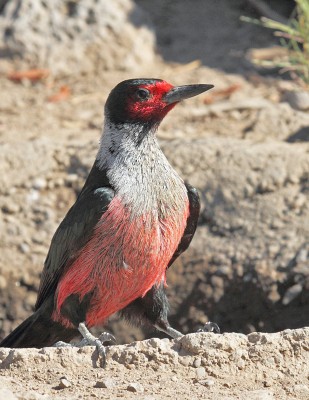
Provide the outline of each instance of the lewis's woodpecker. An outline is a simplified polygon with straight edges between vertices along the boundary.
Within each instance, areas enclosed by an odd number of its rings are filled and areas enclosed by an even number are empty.
[[[99,149],[93,166],[81,192],[54,234],[44,266],[34,313],[0,343],[0,347],[39,347],[49,346],[59,341],[70,342],[79,332],[87,339],[94,338],[87,329],[104,323],[110,315],[120,311],[121,315],[130,320],[155,327],[174,338],[183,335],[170,326],[167,318],[168,304],[164,289],[167,269],[189,245],[196,229],[200,206],[198,194],[195,188],[185,183],[173,169],[160,149],[155,134],[160,123],[167,113],[180,101],[195,96],[212,88],[212,84],[198,84],[175,87],[161,79],[131,79],[119,83],[111,92],[105,104],[105,121]],[[96,339],[95,344],[100,348]]]

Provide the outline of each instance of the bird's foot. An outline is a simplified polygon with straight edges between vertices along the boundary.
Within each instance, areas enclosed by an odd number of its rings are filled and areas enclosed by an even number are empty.
[[[73,344],[61,341],[57,341],[59,342],[54,343],[52,347],[72,347],[75,345]]]
[[[183,336],[183,334],[170,326],[168,322],[164,321],[159,321],[162,323],[158,324],[160,323],[154,325],[157,330],[164,332],[172,338],[175,339]]]
[[[116,341],[115,337],[111,334],[107,332],[103,332],[97,339],[94,335],[93,336],[87,328],[85,324],[86,323],[80,323],[78,329],[81,334],[84,337],[78,345],[78,347],[84,347],[82,346],[92,345],[96,347],[100,357],[100,366],[105,368],[106,364],[106,352],[105,348],[104,343],[109,342],[116,343]]]
[[[81,334],[83,338],[80,342],[74,343],[68,343],[61,341],[56,342],[52,347],[76,347],[80,348],[86,346],[94,346],[96,347],[100,357],[100,366],[105,368],[106,364],[106,352],[105,348],[104,343],[109,342],[116,343],[115,337],[111,334],[107,332],[103,332],[97,339],[94,335],[93,336],[86,326],[85,323],[80,323],[78,329]]]
[[[220,333],[220,329],[218,325],[216,323],[212,322],[207,322],[203,327],[203,328],[198,329],[197,333],[198,332],[211,332],[219,334]]]

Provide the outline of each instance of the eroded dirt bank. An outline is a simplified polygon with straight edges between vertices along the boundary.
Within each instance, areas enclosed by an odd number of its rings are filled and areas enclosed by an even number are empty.
[[[127,399],[152,400],[175,398],[184,400],[211,399],[275,400],[284,399],[307,400],[309,396],[309,328],[294,330],[288,330],[274,334],[251,333],[247,336],[240,334],[227,334],[217,335],[209,333],[190,334],[176,340],[161,339],[151,339],[126,345],[108,347],[107,367],[103,369],[97,367],[97,358],[93,346],[81,349],[73,348],[15,349],[0,349],[0,380],[1,384],[0,397],[7,400],[24,399],[89,399],[93,398],[108,399],[122,398]]]

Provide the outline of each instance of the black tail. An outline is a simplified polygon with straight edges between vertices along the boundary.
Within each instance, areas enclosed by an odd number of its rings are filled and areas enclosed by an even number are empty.
[[[0,347],[17,348],[26,348],[33,347],[38,348],[50,346],[61,340],[61,341],[70,342],[79,332],[75,329],[68,329],[51,319],[51,306],[45,302],[38,310],[21,324],[0,343]]]

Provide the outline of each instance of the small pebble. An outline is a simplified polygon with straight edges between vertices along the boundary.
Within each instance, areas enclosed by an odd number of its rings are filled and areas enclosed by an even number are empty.
[[[309,93],[304,91],[302,92],[286,92],[284,96],[283,95],[283,100],[289,103],[291,107],[297,110],[306,111],[304,110],[309,110]]]
[[[7,286],[7,281],[5,277],[0,275],[0,289],[5,289]]]
[[[13,393],[10,389],[3,387],[1,387],[0,390],[0,397],[1,399],[12,400],[18,400],[18,397],[13,394]]]
[[[79,177],[77,174],[68,174],[70,175],[66,176],[65,180],[67,184],[71,184],[78,181]]]
[[[286,290],[283,297],[282,302],[283,305],[287,305],[292,301],[301,293],[303,289],[303,285],[297,283]]]
[[[131,392],[140,393],[144,392],[144,388],[143,387],[140,383],[136,382],[137,383],[131,383],[127,386],[127,390]]]
[[[27,193],[26,199],[29,204],[36,202],[40,199],[40,194],[38,190],[32,189]]]
[[[196,358],[193,364],[194,367],[197,368],[201,366],[201,358],[197,358],[197,360]]]
[[[295,385],[293,389],[294,389],[294,391],[302,393],[304,395],[309,396],[309,387],[307,385],[303,384],[298,384],[296,385]]]
[[[190,362],[190,359],[187,357],[180,357],[179,359],[179,363],[184,366],[189,366]]]
[[[66,379],[68,378],[63,377],[61,379],[60,377],[59,389],[62,389],[67,388],[72,386],[71,382]]]
[[[248,341],[251,343],[255,344],[259,342],[261,338],[261,337],[260,333],[256,332],[254,332],[250,333],[247,337]]]
[[[2,211],[7,214],[15,214],[19,212],[20,208],[21,207],[17,204],[9,201],[9,202],[2,207]]]
[[[46,180],[42,178],[37,178],[33,181],[32,186],[33,188],[37,190],[40,190],[46,188],[47,184]]]
[[[21,253],[25,254],[29,253],[30,249],[30,246],[26,243],[20,243],[18,247]]]
[[[215,384],[215,381],[214,380],[209,378],[210,379],[206,379],[198,382],[202,384],[205,386],[209,387]]]
[[[106,378],[108,379],[105,379],[101,381],[97,381],[95,385],[96,388],[105,388],[109,389],[115,387],[115,383],[112,379]]]
[[[242,398],[246,398],[252,400],[275,400],[275,399],[272,392],[264,389],[258,389],[260,390],[255,390],[244,392],[244,397]]]
[[[299,263],[305,263],[309,257],[309,247],[308,249],[304,248],[301,248],[297,253],[295,257],[296,262]]]
[[[198,379],[202,379],[206,377],[206,371],[204,367],[200,367],[196,369],[196,378]]]

